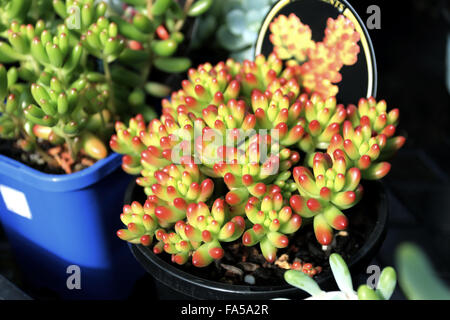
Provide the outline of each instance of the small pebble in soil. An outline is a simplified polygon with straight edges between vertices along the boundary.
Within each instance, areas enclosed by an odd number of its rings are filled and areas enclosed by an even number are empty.
[[[255,279],[254,276],[253,276],[249,274],[248,274],[244,277],[244,281],[249,284],[252,285],[256,284],[255,283]]]
[[[39,154],[30,154],[30,160],[35,162],[39,165],[43,165],[45,162]]]
[[[242,278],[244,276],[244,272],[240,269],[234,266],[224,264],[220,264],[220,266],[226,270],[226,271],[225,275],[238,278]]]
[[[245,271],[248,272],[254,272],[255,270],[259,268],[259,266],[257,264],[249,262],[241,262],[237,265],[240,267]]]
[[[339,231],[337,234],[337,236],[346,237],[348,236],[348,232],[346,231]]]

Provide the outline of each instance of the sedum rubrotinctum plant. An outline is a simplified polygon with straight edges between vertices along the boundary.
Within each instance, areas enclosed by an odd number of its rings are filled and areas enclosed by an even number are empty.
[[[171,255],[174,263],[182,264],[191,261],[196,267],[203,267],[224,256],[223,243],[241,240],[244,246],[258,246],[268,262],[277,260],[277,250],[288,246],[290,237],[303,228],[313,227],[318,242],[324,246],[332,246],[334,230],[345,230],[349,223],[344,211],[357,204],[363,195],[362,179],[380,179],[388,173],[390,166],[385,160],[403,145],[405,137],[395,137],[395,129],[398,122],[398,109],[388,110],[386,102],[363,98],[355,105],[345,106],[338,104],[335,97],[324,98],[304,87],[293,67],[272,53],[268,57],[258,56],[252,61],[237,62],[231,59],[214,65],[207,63],[188,70],[188,78],[181,83],[181,89],[171,94],[170,99],[162,99],[162,116],[147,123],[140,114],[126,123],[117,121],[110,145],[114,151],[123,154],[123,169],[133,175],[139,175],[136,180],[148,197],[145,203],[134,202],[124,207],[121,219],[126,227],[117,233],[120,238],[135,244],[153,247],[155,253],[165,252]],[[341,23],[325,31],[329,37],[340,37]]]
[[[145,91],[166,95],[167,89],[160,84],[147,81],[152,66],[167,72],[183,72],[191,65],[187,58],[173,57],[184,37],[181,31],[187,17],[200,15],[209,8],[205,0],[187,1],[183,9],[175,0],[127,1],[135,5],[130,16],[124,13],[118,14],[109,9],[106,2],[90,0],[34,0],[1,1],[0,18],[1,22],[0,62],[10,67],[0,66],[0,138],[18,140],[17,146],[26,151],[35,151],[51,167],[60,167],[67,173],[77,170],[75,166],[78,162],[91,164],[96,160],[106,157],[108,153],[107,142],[114,130],[114,123],[119,119],[126,119],[140,110],[148,120],[157,115],[146,103]],[[41,147],[49,144],[63,147],[59,149]],[[39,9],[31,10],[37,5]]]

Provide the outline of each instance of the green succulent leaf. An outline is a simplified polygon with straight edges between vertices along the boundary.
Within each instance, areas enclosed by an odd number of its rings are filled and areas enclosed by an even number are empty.
[[[170,87],[160,83],[154,82],[148,82],[145,86],[145,91],[153,96],[161,98],[166,97],[170,94],[171,90],[171,88]]]
[[[246,46],[245,42],[243,40],[242,36],[236,36],[231,33],[227,28],[226,25],[222,25],[219,29],[217,33],[217,39],[221,46],[230,51],[234,51],[242,49]]]
[[[163,57],[159,57],[154,60],[154,63],[155,67],[162,71],[170,73],[177,73],[186,71],[191,65],[191,63],[190,59],[183,57],[168,57],[170,58]]]
[[[300,271],[294,270],[289,270],[284,273],[284,278],[286,282],[295,287],[307,292],[308,293],[312,296],[319,295],[322,291],[318,285],[314,280],[304,273]]]
[[[112,16],[110,19],[115,23],[116,23],[118,27],[121,34],[130,39],[135,40],[140,42],[144,42],[148,40],[148,36],[140,31],[136,26],[116,16]]]
[[[267,12],[269,11],[269,7],[262,7],[264,8],[252,9],[246,12],[246,16],[247,28],[251,30],[256,32],[260,30],[259,29]]]
[[[172,4],[172,0],[156,0],[153,4],[151,8],[151,11],[153,15],[159,16],[164,14],[170,6]]]
[[[7,84],[8,84],[7,72],[4,66],[2,65],[0,65],[0,104],[2,104],[7,94],[8,90]]]
[[[389,300],[395,288],[396,284],[397,278],[395,270],[391,267],[388,267],[384,268],[380,276],[376,290],[377,294],[385,300]]]
[[[212,0],[198,0],[191,6],[187,14],[188,14],[188,16],[194,17],[199,16],[203,14],[207,11],[208,11],[211,6],[213,2]]]
[[[380,298],[378,294],[372,289],[366,285],[361,285],[358,289],[357,293],[359,301],[360,300],[380,300]]]
[[[10,45],[5,42],[0,42],[0,63],[11,63],[17,61],[23,56],[14,51],[14,50]]]
[[[341,256],[336,253],[330,255],[329,261],[332,271],[337,284],[340,290],[348,294],[354,294],[352,279],[347,265]]]
[[[178,45],[176,41],[172,39],[168,39],[166,40],[156,40],[152,42],[153,51],[159,56],[167,57],[172,55],[176,52]]]
[[[9,19],[22,20],[24,19],[28,10],[31,5],[32,1],[30,0],[15,0],[9,2],[6,7],[6,12],[7,16]]]
[[[240,35],[246,28],[245,21],[246,23],[246,18],[244,12],[240,10],[235,9],[231,11],[226,15],[226,20],[227,26],[230,32],[235,35]]]
[[[257,38],[257,32],[254,32],[250,30],[244,30],[244,31],[242,34],[243,43],[244,43],[249,46],[254,44],[256,42]]]
[[[121,0],[124,2],[130,5],[135,6],[145,6],[147,4],[147,0]]]
[[[410,243],[403,243],[397,248],[395,256],[396,258],[396,265],[399,276],[399,283],[407,298],[411,300],[450,300],[450,291],[438,277],[429,261],[421,249]]]

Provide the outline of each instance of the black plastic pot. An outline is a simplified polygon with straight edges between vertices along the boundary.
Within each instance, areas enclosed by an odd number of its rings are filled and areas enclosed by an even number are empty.
[[[212,281],[193,275],[182,270],[176,265],[166,262],[159,256],[154,254],[150,248],[139,245],[129,245],[135,257],[150,275],[156,280],[154,289],[159,299],[166,300],[184,299],[189,300],[205,299],[212,300],[245,300],[283,298],[306,298],[305,293],[288,285],[278,286],[255,286],[233,285]],[[352,215],[359,219],[366,219],[374,221],[364,244],[347,263],[352,274],[355,275],[364,270],[376,254],[384,240],[387,227],[388,211],[388,201],[384,185],[380,182],[366,182],[364,185],[365,193],[361,202],[353,208],[347,211],[350,223],[352,223]],[[322,272],[315,278],[321,288],[325,290],[334,290],[336,286],[331,272]],[[133,183],[129,187],[126,197],[126,203],[130,203],[134,200],[138,200],[139,188]]]

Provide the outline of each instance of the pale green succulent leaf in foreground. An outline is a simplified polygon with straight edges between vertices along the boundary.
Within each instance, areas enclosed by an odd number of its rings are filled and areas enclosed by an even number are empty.
[[[333,275],[340,290],[344,292],[349,295],[354,294],[352,279],[347,265],[341,256],[336,253],[330,255],[329,260]]]
[[[380,276],[377,287],[376,291],[379,296],[383,299],[385,300],[389,300],[392,295],[396,285],[397,278],[395,270],[391,267],[388,267],[384,268]]]
[[[361,285],[358,289],[357,293],[359,301],[360,300],[380,300],[381,298],[374,290],[370,288],[366,285]]]
[[[287,282],[291,285],[309,293],[312,296],[319,295],[322,291],[316,282],[308,276],[302,272],[301,271],[293,270],[289,270],[284,273],[284,277]]]

